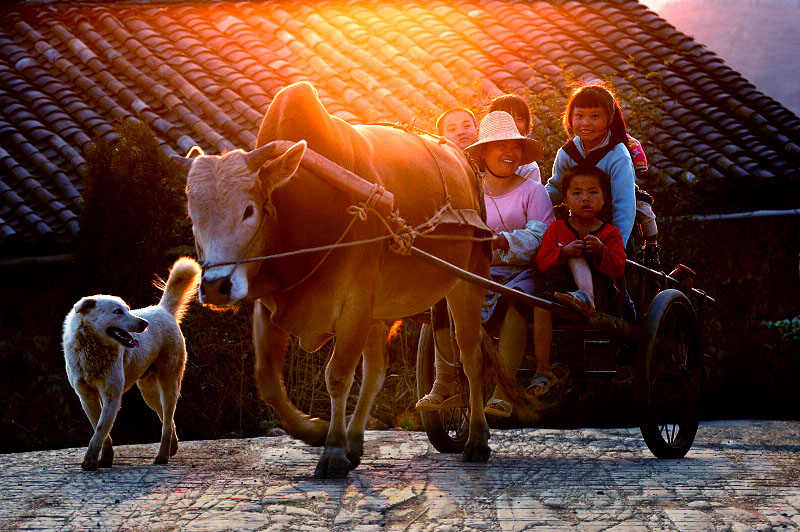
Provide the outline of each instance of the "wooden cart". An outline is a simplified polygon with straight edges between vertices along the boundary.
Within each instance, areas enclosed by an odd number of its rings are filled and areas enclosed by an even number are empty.
[[[629,260],[627,264],[627,277],[639,301],[639,317],[635,324],[607,314],[599,313],[588,319],[556,303],[522,293],[465,272],[414,248],[411,253],[448,270],[455,275],[528,304],[549,308],[564,324],[555,327],[554,334],[570,335],[584,351],[576,355],[584,360],[573,370],[584,375],[612,375],[619,366],[617,358],[626,353],[635,353],[634,384],[638,420],[642,435],[649,449],[657,458],[682,458],[693,444],[699,421],[704,368],[701,337],[702,310],[714,303],[713,299],[698,289],[680,290],[678,280]],[[463,404],[455,409],[421,412],[423,424],[431,443],[439,452],[452,453],[463,451],[469,428],[468,387],[464,375],[459,381]],[[426,323],[421,328],[417,354],[417,393],[420,398],[431,390],[434,379],[434,347],[431,326]]]

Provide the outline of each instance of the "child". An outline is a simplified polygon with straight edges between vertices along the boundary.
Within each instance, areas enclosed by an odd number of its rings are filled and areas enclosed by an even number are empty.
[[[610,195],[606,197],[604,209],[599,213],[599,218],[616,226],[620,232],[625,246],[630,238],[636,214],[635,175],[633,163],[627,145],[628,139],[627,130],[621,108],[612,93],[600,83],[592,83],[576,89],[568,100],[562,123],[569,139],[558,151],[554,163],[552,176],[546,186],[554,205],[562,203],[562,175],[566,169],[579,165],[596,166],[610,177]],[[622,317],[629,321],[636,321],[636,309],[621,279],[620,284]]]
[[[530,110],[526,101],[521,97],[515,94],[504,94],[493,99],[489,107],[488,112],[497,111],[504,111],[508,113],[513,117],[519,132],[522,136],[528,137],[531,132],[531,117]],[[541,182],[540,170],[536,161],[532,161],[517,168],[516,173],[526,179]]]
[[[566,191],[565,200],[571,215],[566,219],[556,221],[550,225],[544,235],[536,255],[537,268],[544,274],[549,289],[558,290],[553,294],[556,300],[575,309],[588,317],[595,313],[596,305],[596,292],[592,274],[599,274],[608,279],[607,285],[624,274],[626,256],[620,232],[615,226],[606,223],[598,218],[608,192],[610,179],[604,172],[593,166],[577,166],[565,171],[561,177],[561,184]],[[539,364],[540,360],[549,362],[552,339],[552,312],[536,306],[534,312],[534,323],[538,324],[534,347],[537,363],[537,372],[529,388],[529,393],[540,396],[551,387],[553,379]]]
[[[436,124],[439,135],[443,136],[454,143],[460,148],[463,149],[477,141],[477,123],[474,114],[468,109],[457,107],[444,111],[437,119]]]
[[[554,205],[562,204],[562,185],[563,173],[569,168],[582,164],[596,166],[610,177],[610,198],[606,198],[606,205],[600,217],[618,228],[626,244],[631,234],[636,214],[635,175],[632,159],[627,147],[627,131],[621,109],[612,93],[601,84],[591,84],[581,87],[573,92],[568,101],[563,119],[563,125],[570,140],[557,152],[552,175],[545,186]]]
[[[415,407],[417,411],[427,412],[437,410],[445,410],[457,407],[461,404],[461,397],[457,392],[457,372],[456,363],[457,357],[451,337],[448,309],[446,300],[442,299],[431,308],[431,325],[433,329],[436,377],[433,389],[416,403]],[[475,115],[467,108],[455,107],[446,110],[438,117],[436,124],[439,135],[443,136],[462,149],[478,141],[478,136]]]
[[[483,179],[484,202],[487,212],[487,224],[496,233],[492,242],[493,253],[490,274],[492,279],[509,287],[531,294],[537,290],[532,261],[546,228],[554,220],[552,205],[542,184],[522,177],[515,172],[520,165],[541,158],[543,151],[541,143],[520,134],[512,116],[502,111],[492,111],[480,123],[478,141],[465,148],[480,167],[485,168]],[[499,353],[508,371],[516,372],[521,362],[527,337],[527,307],[519,306],[512,298],[489,292],[484,303],[483,317],[488,329],[499,327]],[[417,410],[431,410],[449,402],[455,391],[437,370],[437,377],[430,393],[417,402]],[[499,388],[484,409],[486,414],[509,418],[512,412],[512,404]]]
[[[644,242],[641,248],[642,256],[641,262],[646,266],[656,270],[660,268],[658,241],[658,229],[655,215],[652,208],[653,197],[635,184],[636,208],[636,224],[639,228]],[[627,147],[631,155],[637,180],[648,171],[648,165],[645,153],[640,142],[632,136],[628,135]]]

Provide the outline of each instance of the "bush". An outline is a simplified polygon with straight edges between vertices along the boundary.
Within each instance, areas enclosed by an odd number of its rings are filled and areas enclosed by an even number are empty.
[[[125,299],[132,307],[151,304],[156,292],[151,284],[155,274],[166,270],[169,265],[167,251],[171,246],[192,242],[185,206],[185,170],[171,160],[160,150],[155,136],[146,124],[135,120],[116,123],[116,140],[112,143],[97,139],[86,152],[88,167],[85,177],[84,208],[80,218],[80,232],[76,242],[75,255],[82,286],[90,293],[99,292],[112,293]]]

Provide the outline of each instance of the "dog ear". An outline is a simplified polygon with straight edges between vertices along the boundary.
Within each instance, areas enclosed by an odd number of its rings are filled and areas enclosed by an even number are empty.
[[[77,314],[85,314],[96,306],[96,300],[88,298],[82,301],[76,310]]]

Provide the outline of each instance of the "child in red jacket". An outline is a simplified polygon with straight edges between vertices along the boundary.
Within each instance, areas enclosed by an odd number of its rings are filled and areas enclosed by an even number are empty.
[[[554,296],[558,301],[573,308],[588,317],[595,313],[595,287],[593,281],[593,274],[598,278],[606,278],[610,283],[624,274],[626,255],[620,232],[616,227],[600,220],[597,216],[603,206],[610,187],[610,179],[603,171],[594,166],[577,166],[565,171],[562,177],[562,188],[566,204],[571,211],[568,219],[558,220],[551,224],[545,233],[536,255],[537,268],[544,274],[550,289],[555,291]],[[536,306],[534,312],[534,322],[542,324],[534,338],[534,348],[537,360],[548,360],[552,342],[552,312]],[[546,392],[554,382],[554,377],[544,372],[537,372],[528,391],[534,395],[540,395]]]

